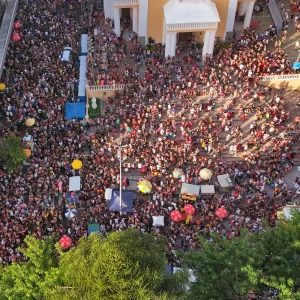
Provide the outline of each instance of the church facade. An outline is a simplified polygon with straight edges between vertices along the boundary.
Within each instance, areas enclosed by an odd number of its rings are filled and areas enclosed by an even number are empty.
[[[165,43],[165,56],[174,56],[176,51],[176,45],[189,34],[193,34],[193,37],[196,42],[203,43],[203,48],[202,55],[212,54],[216,37],[224,40],[232,34],[236,17],[240,19],[243,28],[249,28],[255,1],[256,0],[154,0],[104,0],[104,10],[105,16],[114,20],[114,30],[118,37],[121,33],[121,17],[130,17],[132,24],[132,30],[138,34],[139,38],[142,43],[147,43],[149,36],[157,42]]]

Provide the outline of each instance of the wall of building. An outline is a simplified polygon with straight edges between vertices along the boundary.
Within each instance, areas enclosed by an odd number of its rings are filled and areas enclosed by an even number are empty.
[[[229,0],[212,0],[216,5],[218,10],[219,16],[221,21],[218,26],[218,31],[217,29],[216,37],[218,37],[221,39],[223,39],[225,35],[226,29],[227,18],[228,12]]]
[[[150,36],[157,42],[162,42],[164,18],[164,14],[162,6],[166,4],[169,0],[149,0],[148,9],[148,28],[147,33],[149,38]]]

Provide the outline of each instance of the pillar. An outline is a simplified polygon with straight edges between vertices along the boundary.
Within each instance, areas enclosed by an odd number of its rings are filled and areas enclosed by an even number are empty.
[[[165,53],[165,57],[169,56],[171,52],[171,46],[172,34],[168,33],[166,34],[166,38]]]
[[[171,36],[171,42],[170,55],[171,57],[175,56],[176,52],[177,37],[177,33],[172,33]]]
[[[162,42],[163,45],[167,44],[166,43],[166,21],[164,17],[163,31]]]
[[[249,27],[250,27],[251,20],[254,6],[255,1],[254,3],[254,1],[252,2],[248,2],[248,4],[245,18],[243,26],[244,30],[245,29]]]
[[[138,8],[136,7],[133,8],[132,18],[132,22],[133,26],[132,25],[133,32],[138,33]]]
[[[114,14],[113,1],[109,0],[104,0],[104,13],[106,18],[114,19]]]
[[[216,34],[216,30],[214,30],[210,32],[210,39],[208,53],[212,55],[213,53],[215,41]]]
[[[120,23],[120,9],[118,8],[114,8],[114,31],[117,36],[120,36],[121,32]]]
[[[239,6],[239,8],[238,15],[240,16],[244,16],[247,10],[248,2],[241,2]]]
[[[147,34],[148,22],[148,0],[139,0],[139,4],[138,23],[138,27],[137,25],[139,37],[139,42],[143,45],[147,44],[148,40]]]
[[[230,35],[233,31],[235,19],[237,8],[237,0],[230,0],[229,3],[228,7],[228,11],[226,27],[226,34]]]
[[[211,31],[206,31],[205,34],[204,39],[204,43],[202,53],[203,62],[206,55],[207,53],[208,55],[209,49],[210,39]]]

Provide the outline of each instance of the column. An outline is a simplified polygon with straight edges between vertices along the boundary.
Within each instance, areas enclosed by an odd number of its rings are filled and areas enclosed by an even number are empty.
[[[204,43],[202,53],[203,62],[204,60],[204,59],[209,50],[210,39],[211,31],[206,31],[205,34],[204,39]]]
[[[169,56],[171,52],[171,45],[172,35],[169,33],[166,34],[166,38],[165,53],[165,57]]]
[[[113,1],[111,0],[104,0],[104,13],[106,18],[114,19],[114,14]]]
[[[243,26],[244,29],[248,28],[250,25],[251,20],[254,6],[255,1],[254,3],[254,1],[252,2],[248,2],[248,4],[245,18]]]
[[[163,31],[162,42],[163,45],[166,44],[166,22],[164,17]]]
[[[237,0],[230,0],[228,7],[228,11],[226,27],[226,32],[232,32],[234,27],[235,18],[237,7]]]
[[[142,45],[146,44],[148,39],[147,35],[148,21],[148,0],[139,0],[139,7],[138,22],[139,40],[142,44]]]
[[[212,55],[213,55],[214,45],[215,44],[216,30],[212,30],[214,31],[211,31],[210,35],[210,39],[208,53]]]
[[[248,2],[240,2],[238,15],[240,16],[244,16],[247,10]]]
[[[120,36],[121,32],[120,23],[120,9],[118,8],[114,8],[114,31],[117,36]]]
[[[137,7],[133,7],[132,20],[132,24],[133,24],[132,28],[135,33],[138,33],[138,9]]]
[[[172,33],[171,36],[171,42],[170,55],[171,57],[175,56],[176,52],[177,37],[177,33]]]

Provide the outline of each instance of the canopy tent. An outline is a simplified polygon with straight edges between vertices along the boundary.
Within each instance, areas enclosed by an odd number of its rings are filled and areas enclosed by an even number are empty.
[[[77,191],[81,190],[81,183],[80,176],[74,176],[69,178],[69,191]]]
[[[66,103],[65,106],[65,119],[81,119],[85,118],[85,103],[83,102],[79,102],[75,103]]]
[[[154,216],[152,217],[153,219],[153,226],[164,226],[164,216]]]
[[[100,232],[100,225],[97,223],[93,223],[95,224],[88,224],[88,235],[89,235],[94,232]]]
[[[201,185],[201,194],[213,194],[215,193],[215,189],[214,185]]]
[[[105,191],[105,200],[111,200],[112,196],[112,191],[114,191],[110,188],[106,188]]]
[[[191,184],[183,183],[182,186],[181,191],[181,195],[182,199],[190,200],[195,201],[196,201],[198,196],[199,196],[200,190],[200,186]]]
[[[276,88],[277,89],[281,89],[285,88],[287,90],[300,91],[300,75],[298,74],[291,74],[287,75],[280,75],[260,76],[258,79],[258,84],[268,87]]]
[[[82,34],[81,37],[81,55],[87,55],[88,51],[88,34]]]
[[[296,210],[300,211],[300,206],[294,205],[288,205],[284,207],[283,210],[282,210],[286,219],[291,219],[292,217],[292,213],[291,215],[292,210],[296,209]]]
[[[222,188],[226,188],[232,186],[232,182],[228,173],[226,174],[218,175],[217,178],[219,183],[221,187]]]
[[[120,191],[118,190],[114,190],[113,189],[111,198],[109,202],[109,211],[120,211],[125,213],[128,212],[132,212],[133,205],[134,193],[129,191],[122,191],[122,196],[121,194],[122,200],[120,204]]]

